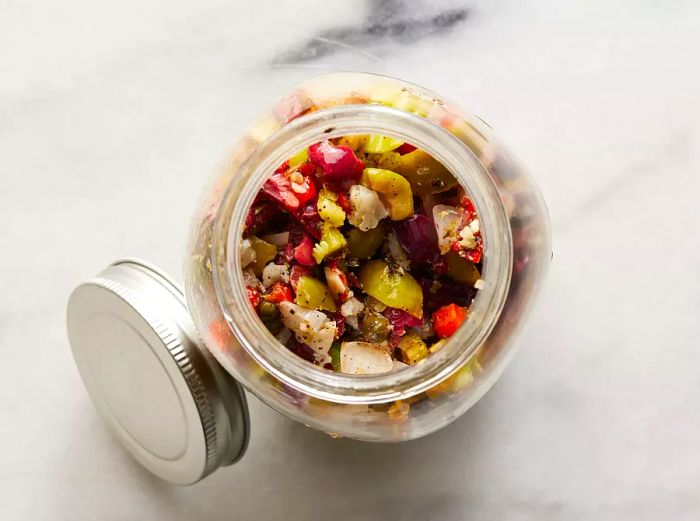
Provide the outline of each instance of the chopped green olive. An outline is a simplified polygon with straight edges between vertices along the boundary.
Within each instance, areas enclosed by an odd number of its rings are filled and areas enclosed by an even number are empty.
[[[356,228],[351,229],[348,233],[348,246],[349,244],[348,256],[360,259],[365,259],[371,257],[383,243],[386,232],[386,227],[384,222],[380,222],[376,227],[367,231],[362,231]]]
[[[359,278],[364,292],[390,307],[401,309],[418,318],[422,317],[423,296],[421,288],[417,281],[408,273],[403,270],[392,269],[385,261],[375,260],[367,263],[360,271]]]
[[[333,312],[337,310],[336,304],[327,287],[323,282],[308,276],[301,276],[297,282],[296,295],[296,303],[301,306],[306,308],[323,310]]]
[[[403,220],[413,215],[413,197],[410,185],[406,178],[399,174],[390,170],[375,168],[366,168],[363,173],[362,180],[362,184],[377,192],[381,200],[387,208],[391,220]]]
[[[251,264],[253,270],[256,276],[260,277],[265,266],[275,258],[277,254],[277,248],[276,246],[251,235],[250,239],[252,247],[256,254],[256,258],[255,262]]]
[[[259,305],[259,315],[262,321],[269,331],[274,335],[278,334],[281,330],[283,326],[277,306],[272,302],[262,300]]]
[[[274,303],[264,300],[262,300],[259,305],[259,314],[262,320],[265,321],[273,320],[279,317],[279,311]]]
[[[366,341],[372,343],[379,343],[385,341],[387,338],[389,330],[389,322],[387,318],[381,315],[373,313],[367,313],[363,320],[362,327],[363,335]]]
[[[379,168],[391,170],[405,177],[409,182],[414,194],[421,195],[443,192],[457,185],[457,180],[444,165],[425,152],[419,149],[404,155],[393,152],[386,153],[377,157],[374,163]]]
[[[481,276],[474,263],[462,257],[452,250],[445,255],[447,263],[447,275],[456,281],[468,284],[472,286],[479,280]]]

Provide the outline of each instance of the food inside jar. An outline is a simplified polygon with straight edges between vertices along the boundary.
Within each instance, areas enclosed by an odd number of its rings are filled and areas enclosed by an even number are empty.
[[[270,174],[248,212],[241,244],[241,262],[248,298],[262,322],[284,347],[322,369],[349,374],[382,374],[420,363],[432,354],[467,321],[471,304],[481,284],[482,238],[477,211],[469,196],[447,169],[427,152],[388,136],[351,136],[321,141],[301,150]]]

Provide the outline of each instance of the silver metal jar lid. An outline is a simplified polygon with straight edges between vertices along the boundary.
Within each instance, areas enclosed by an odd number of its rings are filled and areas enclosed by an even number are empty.
[[[220,466],[234,463],[245,453],[249,435],[249,418],[245,395],[241,387],[217,363],[201,343],[186,307],[183,293],[173,281],[153,266],[138,260],[126,259],[114,263],[95,278],[77,287],[69,299],[67,311],[68,334],[77,367],[95,406],[123,446],[146,468],[166,481],[181,484],[191,484],[203,478]]]

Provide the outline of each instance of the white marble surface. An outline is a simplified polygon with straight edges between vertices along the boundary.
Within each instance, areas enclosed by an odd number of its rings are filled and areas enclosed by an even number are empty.
[[[0,289],[0,342],[3,358],[0,388],[0,518],[4,520],[356,520],[696,520],[700,518],[700,211],[700,73],[698,67],[700,8],[695,1],[470,2],[400,2],[393,17],[370,18],[381,2],[123,1],[12,1],[0,3]],[[555,253],[551,276],[540,303],[521,339],[520,354],[490,394],[455,424],[426,439],[399,445],[376,445],[334,440],[289,421],[252,399],[253,437],[243,461],[190,488],[171,487],[146,474],[114,443],[96,417],[72,363],[64,329],[64,303],[72,287],[118,256],[143,256],[178,275],[188,222],[200,186],[249,117],[270,97],[306,75],[345,67],[382,71],[426,85],[471,108],[488,120],[537,175],[552,210]],[[313,35],[346,42],[330,48],[318,41],[306,49],[335,52],[292,64]],[[454,27],[435,31],[423,23],[445,9],[456,10]]]

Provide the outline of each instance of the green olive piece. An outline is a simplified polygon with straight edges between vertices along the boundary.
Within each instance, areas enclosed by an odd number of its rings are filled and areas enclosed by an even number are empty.
[[[250,239],[252,247],[256,254],[256,261],[251,265],[256,276],[260,277],[265,266],[275,258],[277,254],[277,248],[276,246],[254,236],[251,236]]]
[[[393,152],[388,152],[377,157],[374,162],[378,168],[387,169],[400,174],[408,180],[414,194],[421,195],[443,192],[457,185],[457,180],[445,166],[430,155],[419,149],[404,155]]]
[[[406,178],[399,174],[390,170],[375,168],[366,168],[362,175],[361,183],[371,189],[378,193],[381,200],[389,213],[389,218],[394,221],[403,220],[413,215],[413,196],[410,183]]]
[[[479,280],[481,276],[477,268],[474,263],[462,257],[454,251],[450,251],[445,256],[447,263],[447,275],[456,281],[468,284],[472,286]]]
[[[411,275],[402,270],[395,270],[388,266],[386,262],[379,260],[375,260],[367,263],[361,270],[359,276],[363,291],[388,306],[403,310],[417,318],[421,318],[423,313],[423,296],[421,287]]]
[[[334,300],[329,291],[328,287],[322,282],[312,277],[306,276],[301,276],[297,282],[296,295],[296,304],[306,308],[326,311],[335,312],[337,308]]]
[[[366,231],[362,231],[356,228],[349,230],[347,239],[349,245],[348,256],[360,259],[366,259],[372,256],[382,244],[384,240],[386,229],[384,222],[380,222],[377,227]]]
[[[367,313],[363,319],[362,326],[363,335],[366,341],[372,343],[381,343],[387,339],[389,331],[389,320],[384,316],[374,313]]]

